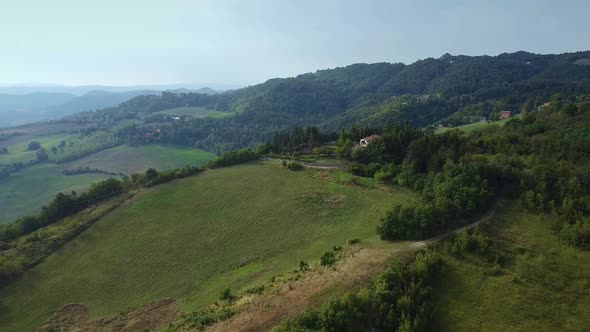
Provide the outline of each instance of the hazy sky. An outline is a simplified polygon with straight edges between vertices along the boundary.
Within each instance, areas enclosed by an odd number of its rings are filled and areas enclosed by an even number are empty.
[[[590,43],[587,34],[590,30],[590,0],[569,1],[521,0],[504,1],[448,0],[444,1],[342,0],[114,0],[0,0],[0,83],[46,82],[76,85],[87,84],[127,85],[134,84],[193,83],[225,83],[245,85],[258,83],[273,77],[281,77],[360,62],[410,62],[427,57],[438,57],[444,53],[478,55],[525,50],[540,53],[550,53],[590,49]]]

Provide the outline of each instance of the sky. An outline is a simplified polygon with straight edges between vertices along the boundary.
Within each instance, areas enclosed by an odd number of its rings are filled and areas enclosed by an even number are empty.
[[[438,57],[445,53],[473,55],[491,55],[522,50],[538,53],[557,53],[590,49],[590,43],[585,35],[590,29],[590,1],[504,0],[489,1],[437,0],[396,1],[392,0],[124,0],[0,0],[0,83],[8,84],[38,82],[72,85],[133,85],[191,83],[245,85],[260,83],[275,77],[288,77],[307,72],[362,62],[410,62],[429,57]]]

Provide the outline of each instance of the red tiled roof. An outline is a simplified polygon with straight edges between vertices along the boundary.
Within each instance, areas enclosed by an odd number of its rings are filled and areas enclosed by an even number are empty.
[[[363,139],[367,142],[370,142],[379,137],[379,135],[373,134],[375,135],[368,136]]]

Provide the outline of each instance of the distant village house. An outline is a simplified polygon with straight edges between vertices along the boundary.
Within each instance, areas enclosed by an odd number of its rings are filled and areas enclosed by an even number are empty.
[[[379,135],[373,134],[373,135],[365,137],[366,138],[361,139],[359,143],[361,147],[365,148],[366,147],[373,141],[379,137]]]
[[[507,119],[511,117],[511,111],[501,111],[500,114],[500,119]]]

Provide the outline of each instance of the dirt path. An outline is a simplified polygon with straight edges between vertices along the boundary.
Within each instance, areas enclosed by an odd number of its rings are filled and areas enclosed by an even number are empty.
[[[473,228],[491,219],[496,212],[496,203],[492,209],[473,223],[428,240],[412,242],[407,250],[394,249],[387,247],[377,249],[371,248],[365,248],[355,245],[351,247],[352,252],[345,258],[338,262],[334,268],[325,268],[317,266],[305,274],[303,279],[285,284],[280,290],[271,293],[243,299],[240,305],[242,309],[237,315],[232,318],[209,327],[206,331],[267,331],[285,319],[291,318],[302,312],[307,308],[318,303],[322,295],[330,294],[330,290],[351,290],[363,284],[368,284],[377,274],[385,269],[393,259],[401,255],[437,242],[452,234],[458,233],[464,230]]]
[[[347,165],[344,163],[332,163],[302,162],[298,162],[305,167],[313,169],[327,170],[332,169],[346,169]],[[267,161],[280,162],[283,160],[276,158],[263,158],[260,160]]]
[[[473,228],[481,224],[490,220],[494,216],[497,207],[497,203],[494,203],[492,208],[489,211],[474,222],[460,228],[450,231],[446,233],[433,238],[421,241],[413,242],[411,246],[417,248],[423,247],[429,244],[435,243],[453,234],[457,234],[465,230]]]
[[[206,331],[267,331],[284,319],[295,316],[310,306],[321,303],[320,299],[329,295],[335,290],[349,290],[370,282],[368,276],[375,275],[387,267],[389,262],[399,254],[399,250],[369,249],[354,245],[350,248],[354,250],[347,259],[340,261],[332,268],[317,266],[306,272],[302,279],[286,283],[279,289],[270,293],[246,299],[242,309],[236,316],[229,320],[221,322],[206,329]]]

